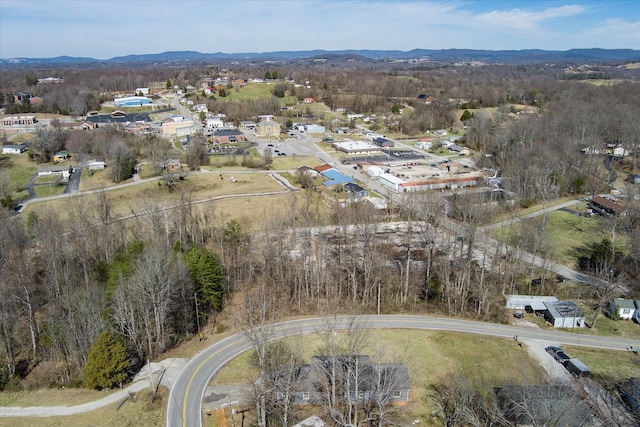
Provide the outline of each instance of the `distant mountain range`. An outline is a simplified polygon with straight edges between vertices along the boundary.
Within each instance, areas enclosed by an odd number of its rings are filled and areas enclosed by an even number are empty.
[[[409,51],[389,50],[347,50],[329,51],[323,50],[234,53],[203,53],[195,51],[175,51],[153,54],[127,55],[104,60],[94,58],[62,56],[51,58],[0,58],[0,65],[7,67],[34,66],[40,65],[103,64],[165,63],[170,62],[200,62],[220,60],[237,61],[290,61],[319,59],[336,60],[367,60],[371,61],[410,60],[421,60],[445,63],[472,61],[488,63],[514,63],[583,62],[640,62],[640,50],[626,49],[573,49],[565,51],[554,51],[534,49],[522,50],[499,50],[444,49],[440,50],[414,49]]]

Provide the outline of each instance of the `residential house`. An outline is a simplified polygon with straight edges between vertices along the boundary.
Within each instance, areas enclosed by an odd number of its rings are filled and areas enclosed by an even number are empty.
[[[628,174],[627,180],[629,183],[636,184],[640,184],[640,174],[630,174],[629,176]]]
[[[433,147],[433,143],[431,139],[429,138],[423,138],[416,142],[415,147],[416,145],[416,148],[424,150],[428,150],[432,148]]]
[[[455,144],[451,144],[448,148],[449,151],[457,153],[460,155],[466,155],[470,154],[470,150],[466,147]]]
[[[629,299],[619,298],[615,298],[610,303],[610,310],[611,314],[620,319],[629,320],[634,318],[637,309],[634,301]]]
[[[306,104],[310,104],[315,103],[315,99],[311,97],[306,97],[308,98],[304,98],[303,103]]]
[[[24,144],[13,145],[9,144],[6,144],[2,146],[2,154],[19,154],[23,153],[27,151],[27,146]]]
[[[549,426],[582,427],[600,426],[600,423],[591,411],[587,402],[571,386],[565,385],[505,385],[494,389],[498,406],[504,417],[514,426]]]
[[[182,166],[179,159],[169,159],[164,162],[162,166],[164,170],[171,172],[181,171],[182,167]]]
[[[368,191],[364,189],[360,186],[354,183],[350,182],[351,183],[345,183],[344,186],[345,191],[349,193],[351,199],[359,200],[369,195]]]
[[[602,216],[607,217],[611,215],[615,216],[624,215],[625,213],[625,207],[618,203],[613,200],[609,199],[599,196],[594,196],[591,200],[589,205],[591,209]]]
[[[65,150],[61,150],[53,155],[52,160],[55,164],[56,163],[72,158],[69,152]]]
[[[33,96],[33,94],[29,92],[16,92],[18,93],[14,93],[14,102],[17,104],[30,103],[30,101]]]
[[[62,178],[64,180],[70,179],[69,178],[73,169],[71,166],[55,165],[50,165],[46,166],[40,166],[37,171],[38,176],[54,175],[59,174]]]
[[[313,356],[310,365],[301,365],[297,371],[297,393],[293,400],[294,404],[322,404],[326,397],[328,387],[335,387],[337,399],[344,401],[351,400],[357,400],[363,404],[376,402],[376,398],[385,397],[388,403],[409,401],[410,381],[407,366],[401,363],[373,363],[367,355],[343,355],[334,357],[328,356]]]

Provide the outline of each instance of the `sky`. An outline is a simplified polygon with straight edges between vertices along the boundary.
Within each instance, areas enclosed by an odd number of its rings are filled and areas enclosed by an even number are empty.
[[[322,0],[255,0],[249,1],[201,0],[68,0],[0,0],[0,58],[48,58],[64,55],[107,59],[118,56],[188,50],[210,53],[218,52],[233,53],[284,51],[367,49],[376,50],[449,49],[521,50],[526,49],[564,50],[575,48],[640,49],[640,0],[577,0],[445,1],[386,0],[374,1]]]

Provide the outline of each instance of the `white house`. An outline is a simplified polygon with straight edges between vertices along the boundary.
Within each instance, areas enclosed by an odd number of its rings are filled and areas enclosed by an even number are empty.
[[[25,144],[13,145],[7,144],[2,146],[2,153],[5,154],[20,154],[25,152],[27,148]]]
[[[612,300],[610,305],[611,313],[615,315],[620,319],[629,320],[633,318],[636,311],[636,307],[633,300],[625,299],[621,298],[617,298]]]

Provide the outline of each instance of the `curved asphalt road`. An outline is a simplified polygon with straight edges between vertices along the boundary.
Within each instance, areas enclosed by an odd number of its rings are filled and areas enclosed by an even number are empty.
[[[532,328],[525,328],[448,318],[405,315],[385,315],[383,316],[359,316],[358,321],[362,328],[373,329],[419,329],[453,331],[507,338],[516,336],[520,339],[545,341],[551,344],[564,344],[606,349],[623,350],[630,346],[640,347],[640,340],[632,340],[598,336],[584,335],[553,330],[543,330]],[[167,427],[200,427],[202,423],[202,403],[207,386],[211,378],[230,360],[252,347],[244,335],[236,334],[217,343],[193,357],[183,369],[172,385],[167,410]],[[327,320],[323,318],[310,318],[289,321],[272,325],[270,336],[275,339],[296,335],[312,333],[327,329]],[[352,317],[343,316],[332,320],[338,329],[345,329]]]

